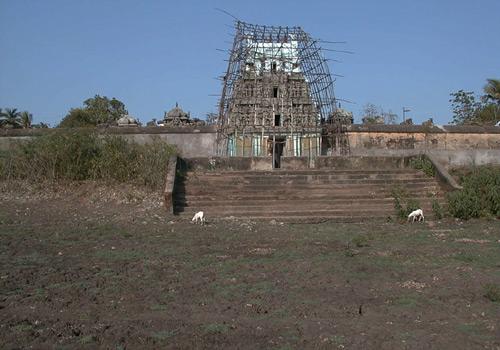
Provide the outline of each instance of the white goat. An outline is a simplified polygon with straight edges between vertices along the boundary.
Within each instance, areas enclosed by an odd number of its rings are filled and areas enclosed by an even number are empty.
[[[425,220],[422,209],[418,209],[413,211],[408,215],[408,222],[411,220],[413,223],[415,220],[420,221],[425,221]]]
[[[197,223],[198,221],[198,219],[203,226],[204,222],[204,212],[202,211],[198,211],[194,216],[191,221],[193,223]]]

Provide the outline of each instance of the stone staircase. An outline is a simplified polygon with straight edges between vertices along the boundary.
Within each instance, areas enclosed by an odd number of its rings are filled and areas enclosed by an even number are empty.
[[[389,216],[395,217],[394,200],[392,189],[404,194],[402,202],[404,208],[408,198],[419,202],[429,220],[433,216],[432,204],[436,199],[441,206],[445,203],[444,194],[434,178],[427,177],[420,171],[411,169],[357,170],[305,170],[241,171],[218,171],[190,172],[176,185],[174,211],[178,215],[189,219],[198,211],[204,211],[208,219],[213,218],[230,218],[260,220],[271,220],[291,222],[315,222],[322,221],[353,222],[373,220],[385,220]]]

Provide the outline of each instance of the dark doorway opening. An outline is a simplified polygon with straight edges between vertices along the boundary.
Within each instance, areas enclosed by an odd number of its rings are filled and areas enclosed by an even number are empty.
[[[285,138],[283,137],[276,137],[274,142],[273,145],[274,145],[273,150],[273,166],[275,169],[281,167],[281,157],[283,154],[283,152],[285,144]]]
[[[274,98],[278,98],[278,87],[274,87],[273,90],[273,96]]]
[[[274,126],[281,126],[281,116],[280,114],[276,114],[275,117],[275,121]]]

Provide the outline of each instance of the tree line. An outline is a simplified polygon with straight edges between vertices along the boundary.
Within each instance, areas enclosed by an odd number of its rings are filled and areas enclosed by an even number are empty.
[[[450,101],[454,119],[449,124],[466,125],[492,125],[498,122],[500,118],[500,79],[488,79],[483,89],[484,94],[476,98],[475,93],[462,90],[450,94]],[[114,97],[111,99],[97,94],[92,98],[85,100],[82,107],[72,108],[56,127],[66,128],[81,127],[94,127],[101,123],[105,124],[115,122],[120,118],[127,114],[124,103]],[[15,108],[0,109],[0,127],[5,128],[45,128],[49,126],[44,123],[33,124],[33,115],[27,111],[20,111]],[[398,115],[390,110],[386,111],[372,103],[366,103],[360,113],[364,123],[375,123],[396,124],[398,120]],[[206,114],[206,121],[209,126],[217,121],[217,115],[211,112]]]
[[[0,128],[15,128],[17,129],[22,128],[26,129],[31,128],[48,128],[48,125],[42,122],[38,124],[33,124],[33,115],[27,111],[20,111],[16,108],[6,108],[5,111],[0,107]]]
[[[124,103],[115,98],[110,99],[105,96],[101,96],[96,94],[93,98],[89,98],[83,102],[83,107],[71,108],[67,114],[56,127],[61,128],[88,127],[94,127],[102,123],[110,123],[116,121],[127,113]],[[0,107],[0,122],[2,128],[26,128],[45,128],[49,126],[45,123],[33,124],[33,115],[27,111],[20,111],[15,108],[6,108],[4,112]]]
[[[453,98],[448,101],[452,103],[453,119],[452,123],[464,125],[478,125],[491,124],[498,121],[500,116],[500,79],[487,79],[487,84],[483,87],[484,95],[480,96],[477,100],[473,92],[467,92],[463,90],[450,94]]]
[[[499,121],[500,117],[500,79],[487,79],[487,83],[483,87],[483,95],[476,97],[474,92],[467,92],[463,90],[450,94],[451,98],[450,101],[453,115],[453,119],[449,124],[464,125],[492,125]],[[396,124],[399,117],[390,110],[386,111],[372,103],[366,103],[361,111],[361,115],[363,123],[375,123]]]

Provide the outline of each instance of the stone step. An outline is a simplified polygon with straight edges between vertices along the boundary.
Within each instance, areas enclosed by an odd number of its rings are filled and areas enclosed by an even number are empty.
[[[423,186],[436,183],[435,182],[423,179],[401,180],[397,179],[363,180],[349,180],[337,180],[333,181],[329,180],[319,181],[295,181],[291,180],[275,181],[264,181],[266,180],[252,182],[244,181],[240,181],[234,182],[230,181],[212,182],[204,181],[206,182],[185,182],[184,185],[189,184],[189,187],[196,188],[211,186],[221,186],[226,187],[230,185],[236,188],[248,187],[257,188],[261,187],[265,189],[267,187],[285,187],[293,186],[298,188],[305,187],[320,187],[327,188],[333,186],[341,187],[342,186],[376,185],[380,186],[395,185],[402,185]]]
[[[423,174],[423,172],[415,169],[401,168],[402,169],[394,168],[390,168],[386,169],[319,169],[297,170],[283,170],[279,169],[273,170],[265,170],[261,171],[257,170],[241,171],[232,170],[224,171],[190,171],[186,172],[187,175],[191,175],[212,177],[218,177],[239,176],[243,175],[248,176],[293,176],[310,175],[333,174],[401,174],[416,173]]]
[[[358,191],[354,194],[352,191],[324,193],[324,191],[318,192],[308,191],[310,192],[295,193],[273,194],[266,193],[264,194],[251,192],[239,193],[232,193],[216,194],[212,193],[200,194],[190,194],[176,197],[184,202],[199,201],[248,201],[252,200],[259,201],[273,201],[296,200],[325,201],[333,201],[356,202],[362,200],[374,201],[381,200],[393,200],[392,194],[387,191],[374,192]],[[409,193],[410,197],[415,198],[416,196],[428,198],[438,198],[443,197],[441,193],[433,191],[429,191],[423,194],[420,192],[415,194]]]
[[[185,182],[214,183],[222,183],[226,182],[237,183],[257,183],[264,182],[285,183],[289,182],[296,183],[307,183],[311,182],[326,183],[341,183],[346,181],[350,182],[361,181],[387,181],[388,179],[405,181],[412,180],[422,181],[432,179],[427,177],[421,176],[417,174],[399,174],[401,175],[385,176],[356,175],[350,176],[313,175],[309,176],[262,176],[258,177],[250,176],[220,177],[215,178],[207,177],[190,177],[186,178]]]
[[[210,211],[205,211],[206,220],[209,221],[213,218],[226,219],[265,220],[274,220],[280,222],[308,222],[323,221],[344,222],[359,221],[384,220],[390,217],[395,218],[395,210],[389,211],[377,210],[379,211],[367,210],[359,213],[351,211],[331,210],[311,210],[309,211],[289,211],[285,213],[280,211],[232,212],[219,212],[215,213]],[[199,210],[185,208],[183,212],[178,214],[179,217],[188,220]],[[433,216],[432,212],[424,210],[424,213],[428,220]]]
[[[215,207],[215,206],[232,208],[245,207],[253,207],[262,208],[266,207],[287,208],[327,207],[331,208],[342,207],[366,207],[389,206],[393,206],[395,202],[394,198],[389,197],[381,198],[372,198],[340,199],[334,198],[322,199],[294,200],[289,199],[273,200],[259,198],[255,197],[256,198],[242,199],[214,198],[212,199],[193,199],[189,201],[180,201],[175,204],[179,206],[182,205],[194,206]],[[400,202],[404,204],[410,199],[413,201],[417,201],[423,205],[430,204],[435,201],[441,204],[446,202],[443,197],[422,197],[417,196],[413,197],[400,199]]]
[[[311,171],[313,172],[298,174],[267,173],[247,172],[243,172],[223,174],[201,173],[187,173],[186,178],[198,178],[214,180],[221,179],[251,179],[268,178],[272,179],[287,178],[291,179],[298,178],[310,179],[311,178],[327,178],[331,179],[354,178],[374,178],[397,177],[407,178],[422,177],[426,177],[422,172],[416,171],[380,172],[357,171],[348,173],[346,172],[319,172]]]
[[[345,201],[337,200],[322,201],[322,200],[293,201],[287,200],[276,201],[262,200],[205,200],[175,203],[177,208],[185,207],[194,208],[198,208],[203,211],[209,209],[240,211],[271,210],[293,210],[298,209],[302,210],[321,209],[343,209],[360,211],[366,209],[374,210],[381,209],[394,208],[395,202],[393,198],[387,198],[385,199],[369,199]],[[446,202],[442,197],[431,198],[425,197],[412,197],[411,200],[418,202],[423,209],[430,209],[434,201],[443,206]],[[399,201],[404,207],[409,199],[404,199]]]
[[[226,207],[230,208],[247,207],[252,207],[263,208],[267,207],[280,208],[295,208],[322,207],[327,208],[348,207],[365,207],[394,206],[395,200],[392,198],[384,198],[378,199],[372,198],[344,199],[340,200],[335,198],[323,199],[293,200],[286,199],[282,200],[275,200],[252,198],[254,199],[225,199],[207,199],[180,201],[175,204],[178,206],[185,205],[183,206],[210,207]],[[429,203],[436,201],[441,204],[446,203],[443,198],[436,197],[432,198],[426,197],[412,197],[412,201],[417,201],[422,204]],[[400,200],[403,204],[407,202],[407,199]]]
[[[228,181],[219,183],[205,182],[207,183],[190,182],[184,183],[184,186],[180,185],[179,187],[184,187],[199,188],[210,186],[221,187],[225,188],[230,186],[236,188],[263,188],[263,189],[275,187],[287,188],[292,187],[299,189],[308,187],[327,188],[338,188],[362,186],[383,186],[388,187],[402,185],[416,187],[436,184],[436,182],[425,180],[414,180],[410,181],[387,179],[389,180],[379,181],[360,180],[326,183],[295,183],[291,182],[285,183],[264,182],[260,183],[248,183],[242,182],[236,183],[232,183]]]
[[[241,178],[227,179],[221,178],[216,180],[214,179],[187,179],[183,182],[184,184],[188,183],[191,185],[205,185],[209,184],[220,185],[220,184],[225,185],[229,184],[234,185],[261,185],[265,184],[282,185],[290,184],[305,185],[315,184],[319,185],[338,184],[360,184],[358,183],[369,184],[406,183],[436,183],[433,178],[420,177],[408,178],[387,177],[385,178],[356,178],[334,179],[326,179],[280,178],[272,178],[250,179]]]
[[[223,196],[234,196],[239,194],[248,196],[257,193],[264,196],[296,196],[300,198],[309,195],[316,195],[337,193],[341,196],[352,194],[357,195],[365,193],[376,195],[388,195],[392,193],[392,187],[388,186],[380,187],[368,186],[364,184],[360,184],[355,186],[325,186],[321,187],[317,186],[311,187],[306,186],[302,187],[294,186],[283,187],[269,186],[235,187],[226,186],[226,187],[205,186],[197,187],[188,186],[184,190],[180,189],[175,192],[179,195],[190,196],[214,195]],[[438,185],[434,184],[428,184],[426,185],[405,185],[404,189],[408,194],[417,193],[439,193],[440,189]]]

